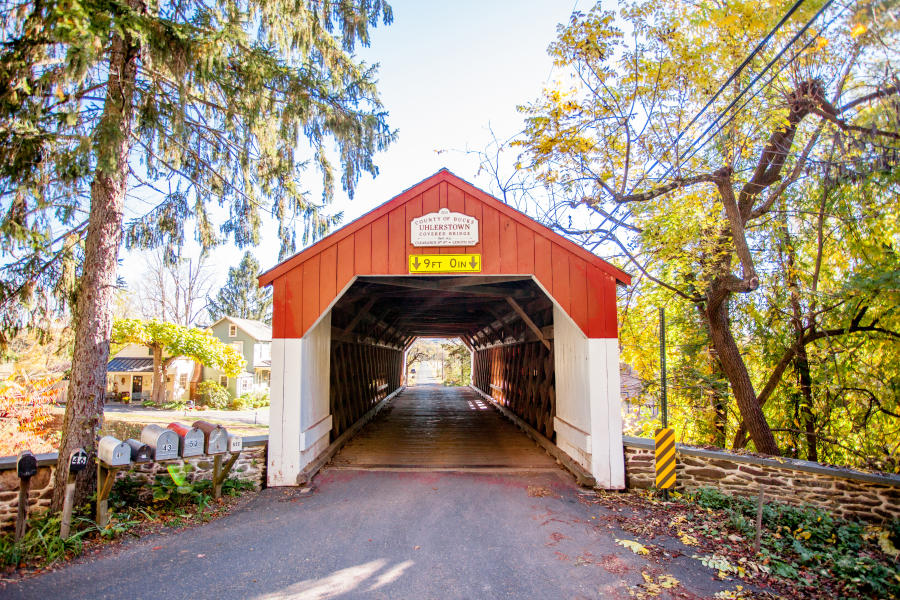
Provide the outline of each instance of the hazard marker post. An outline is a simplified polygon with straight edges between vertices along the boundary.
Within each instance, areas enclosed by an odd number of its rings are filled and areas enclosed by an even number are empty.
[[[668,490],[673,487],[676,479],[675,470],[675,439],[674,430],[670,428],[662,428],[656,433],[655,440],[655,447],[656,487],[667,495]]]

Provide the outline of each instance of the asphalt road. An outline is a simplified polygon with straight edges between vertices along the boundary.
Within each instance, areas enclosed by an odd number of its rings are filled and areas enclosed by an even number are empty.
[[[228,516],[195,529],[147,537],[77,562],[61,570],[0,589],[1,598],[72,599],[289,599],[360,598],[630,598],[628,587],[644,582],[641,571],[672,574],[682,582],[680,598],[708,598],[727,586],[689,556],[693,549],[680,547],[688,555],[667,560],[662,567],[650,557],[636,555],[615,544],[614,537],[632,537],[592,518],[606,510],[589,503],[564,471],[529,474],[413,473],[326,470],[316,478],[314,490],[304,494],[293,488],[269,488]]]

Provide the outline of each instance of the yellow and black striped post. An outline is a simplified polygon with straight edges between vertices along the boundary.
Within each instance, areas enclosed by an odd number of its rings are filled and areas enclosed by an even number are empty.
[[[656,487],[660,490],[667,490],[673,487],[676,479],[675,472],[675,441],[674,430],[666,427],[659,430],[655,436]]]

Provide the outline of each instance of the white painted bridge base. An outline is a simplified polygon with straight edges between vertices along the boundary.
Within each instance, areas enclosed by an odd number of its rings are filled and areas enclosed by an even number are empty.
[[[554,305],[554,359],[556,395],[556,413],[554,424],[557,446],[591,473],[599,489],[624,489],[625,483],[620,385],[618,340],[614,338],[604,339],[587,338],[563,310]]]
[[[331,321],[330,311],[301,339],[272,339],[272,365],[270,387],[270,429],[267,465],[267,486],[298,486],[298,477],[306,465],[313,461],[329,446],[332,423],[330,412],[330,380]]]

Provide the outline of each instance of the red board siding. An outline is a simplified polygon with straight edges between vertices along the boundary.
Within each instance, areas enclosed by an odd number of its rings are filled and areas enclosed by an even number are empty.
[[[389,245],[389,272],[392,274],[408,274],[408,265],[405,251],[406,247],[405,226],[405,210],[402,206],[389,213],[389,236],[387,242]]]
[[[354,267],[356,275],[367,275],[372,273],[371,231],[371,226],[365,226],[353,235],[354,245]]]
[[[281,280],[283,290],[283,302],[281,307],[275,298],[272,311],[281,312],[282,325],[287,337],[300,337],[304,331],[302,320],[303,294],[302,267],[298,267],[288,272]]]
[[[568,261],[568,253],[557,244],[552,244],[551,249],[552,286],[552,294],[562,309],[571,315],[570,304],[569,272]]]
[[[320,311],[324,310],[336,296],[337,246],[333,245],[324,250],[321,255],[321,262],[319,278],[319,303]]]
[[[320,255],[315,255],[302,265],[302,327],[304,333],[310,329],[317,319],[320,313],[318,288],[319,284]]]
[[[535,266],[534,259],[535,250],[534,243],[534,233],[522,225],[518,223],[516,229],[517,251],[517,267],[516,272],[522,274],[529,274],[534,273]]]
[[[339,293],[346,286],[353,277],[355,273],[354,266],[354,237],[352,236],[340,241],[337,246],[337,283],[336,288]]]
[[[372,224],[372,242],[371,246],[372,266],[372,274],[379,275],[390,274],[389,267],[388,253],[389,249],[388,240],[388,216],[383,216]]]
[[[484,250],[484,254],[482,260],[484,272],[490,274],[497,274],[501,272],[500,263],[499,213],[491,207],[484,206],[483,213],[482,230],[479,232]]]
[[[517,273],[517,265],[516,223],[511,218],[505,215],[501,215],[500,220],[500,272],[506,274],[513,274]]]
[[[277,273],[270,280],[274,287],[273,334],[276,338],[298,338],[304,335],[339,293],[357,275],[407,275],[409,253],[478,253],[482,255],[482,274],[532,274],[589,338],[612,338],[617,336],[616,303],[616,279],[627,282],[626,275],[492,198],[462,184],[454,184],[454,176],[442,172],[432,178],[439,180],[429,186],[427,181],[413,188],[390,203],[333,234],[299,255],[272,270]],[[443,207],[470,215],[479,220],[479,243],[473,247],[415,248],[410,243],[410,221],[423,214],[437,211]]]

